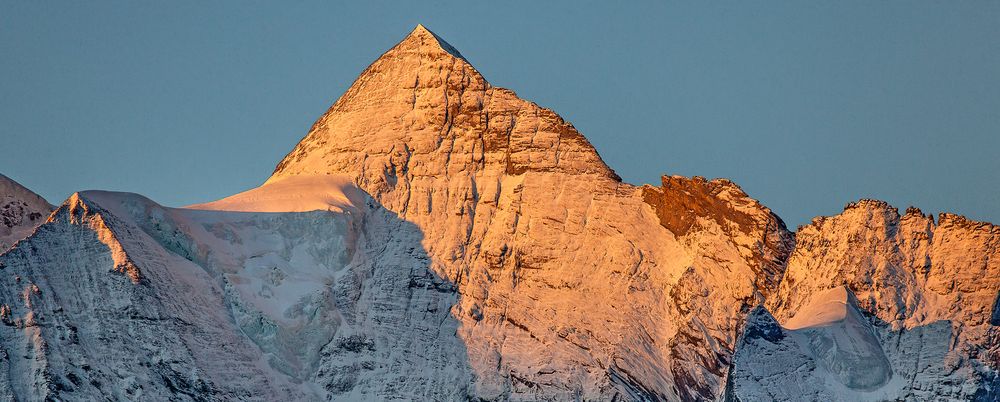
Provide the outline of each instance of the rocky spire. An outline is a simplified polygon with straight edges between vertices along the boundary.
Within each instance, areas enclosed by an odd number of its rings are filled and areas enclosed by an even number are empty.
[[[575,174],[593,174],[618,181],[618,176],[604,164],[593,147],[575,128],[552,111],[518,98],[512,91],[491,86],[456,49],[419,24],[413,31],[369,66],[345,93],[315,124],[307,136],[278,165],[270,181],[289,175],[314,174],[345,174],[354,178],[361,187],[375,195],[393,188],[402,176],[446,176],[476,171],[493,171],[497,174],[517,175],[530,171],[551,171]]]
[[[429,47],[428,51],[434,48],[436,43],[436,49],[442,50],[455,57],[464,59],[460,52],[444,40],[429,30],[421,24],[418,24],[414,29],[401,43],[409,41],[419,41],[419,47]]]

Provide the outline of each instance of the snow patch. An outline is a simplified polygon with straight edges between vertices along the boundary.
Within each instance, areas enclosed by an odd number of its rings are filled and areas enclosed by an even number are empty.
[[[345,175],[297,175],[295,176],[277,177],[267,181],[264,185],[235,195],[211,202],[186,206],[185,209],[249,212],[301,212],[319,210],[342,212],[356,209],[355,205],[363,205],[364,193],[355,186],[352,179]]]
[[[885,384],[893,375],[887,358],[867,319],[863,316],[852,293],[844,287],[837,287],[816,294],[808,304],[786,323],[785,328],[792,330],[793,335],[804,349],[827,371],[839,382],[849,388],[861,390],[873,390]]]

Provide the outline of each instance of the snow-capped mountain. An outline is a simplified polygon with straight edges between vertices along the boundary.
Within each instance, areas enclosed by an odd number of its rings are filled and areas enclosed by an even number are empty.
[[[1000,362],[1000,334],[997,329],[1000,310],[1000,227],[951,214],[941,214],[935,219],[912,207],[901,217],[896,209],[881,201],[863,200],[847,206],[841,215],[817,218],[796,233],[797,243],[776,296],[767,301],[768,312],[759,309],[746,327],[730,373],[728,395],[733,400],[948,400],[1000,400],[1000,383],[996,369]],[[846,305],[851,319],[844,318],[829,326],[820,318],[834,305]],[[859,359],[844,350],[861,345],[866,349]],[[850,337],[833,333],[846,325],[856,329]],[[778,335],[760,337],[759,333],[773,333]]]
[[[777,288],[775,263],[790,251],[791,236],[776,217],[730,182],[665,177],[663,188],[637,187],[622,182],[579,132],[553,112],[516,97],[512,91],[492,86],[452,47],[423,27],[417,27],[408,37],[373,63],[277,167],[268,184],[287,178],[320,174],[347,176],[379,204],[417,227],[424,237],[418,246],[427,254],[429,271],[458,289],[450,314],[459,324],[456,334],[466,350],[470,395],[490,399],[610,399],[627,396],[636,399],[713,398],[720,386],[743,314]],[[670,218],[677,213],[686,214],[681,232]],[[694,194],[679,203],[674,199],[685,194]]]
[[[0,252],[6,251],[16,242],[26,237],[36,227],[41,224],[53,209],[53,206],[41,197],[8,177],[0,174]]]
[[[421,25],[369,66],[280,163],[263,185],[221,200],[172,209],[135,194],[91,191],[74,194],[28,237],[0,257],[0,400],[695,400],[776,398],[785,381],[823,380],[799,391],[817,398],[863,395],[963,398],[989,392],[990,380],[933,388],[937,379],[996,378],[995,305],[998,287],[997,227],[952,216],[900,218],[868,201],[791,234],[777,216],[728,180],[664,176],[659,186],[625,184],[574,127],[553,112],[488,83],[456,49]],[[939,320],[953,320],[943,339]]]

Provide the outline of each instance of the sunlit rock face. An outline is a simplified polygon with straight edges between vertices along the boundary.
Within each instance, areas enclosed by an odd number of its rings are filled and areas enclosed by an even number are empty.
[[[348,175],[379,203],[420,228],[433,272],[457,286],[459,297],[450,314],[461,323],[457,334],[467,349],[472,396],[490,399],[711,399],[721,388],[736,332],[746,312],[776,288],[781,262],[790,248],[791,237],[777,218],[733,185],[718,190],[716,182],[675,178],[702,192],[691,204],[705,206],[695,214],[672,206],[674,189],[639,188],[621,182],[582,135],[552,111],[516,97],[512,91],[491,86],[456,50],[421,26],[371,65],[278,166],[270,182],[294,175],[327,174]],[[688,216],[696,224],[681,231],[664,223],[663,216]]]
[[[863,200],[847,206],[841,215],[817,218],[796,233],[798,244],[788,263],[788,267],[777,297],[768,303],[779,319],[788,318],[816,291],[839,285],[846,285],[854,291],[863,307],[895,328],[909,328],[940,320],[958,320],[967,325],[977,326],[989,322],[993,305],[1000,287],[1000,228],[992,224],[976,222],[954,214],[940,214],[936,220],[913,207],[901,216],[896,209],[881,201]]]
[[[746,335],[736,354],[727,392],[732,399],[753,400],[770,395],[767,399],[800,400],[803,395],[813,395],[815,399],[885,400],[995,400],[1000,351],[995,316],[1000,277],[1000,227],[950,214],[940,214],[936,220],[912,207],[901,216],[896,209],[881,201],[864,200],[849,205],[838,216],[818,218],[796,232],[796,245],[777,293],[766,305],[792,335],[789,342],[775,344],[756,342]],[[852,343],[884,351],[889,370],[871,367],[883,358],[854,358],[848,355],[818,351],[841,350],[829,325],[801,324],[819,315],[812,306],[838,300],[830,295],[834,289],[847,289],[852,296],[846,304],[865,315],[866,324],[856,319],[858,329],[868,325],[871,331],[857,330]],[[869,331],[879,342],[878,347],[870,342]],[[875,352],[854,354],[878,356]]]
[[[741,318],[754,306],[776,291],[787,259],[794,245],[793,237],[778,217],[744,192],[736,184],[724,179],[706,180],[700,177],[663,176],[660,187],[642,186],[642,199],[652,207],[662,226],[675,235],[693,257],[692,263],[687,267],[675,286],[670,289],[673,317],[669,318],[678,324],[678,336],[670,341],[673,376],[679,384],[677,396],[684,400],[708,399],[717,393],[715,379],[725,376],[729,366],[735,335],[742,324]],[[711,384],[704,382],[704,378],[713,379]]]
[[[792,238],[775,216],[732,184],[672,177],[699,196],[684,205],[700,207],[683,231],[664,218],[689,212],[672,204],[675,188],[636,187],[622,182],[580,133],[554,113],[489,84],[455,49],[423,27],[418,28],[373,63],[282,162],[263,186],[218,201],[179,209],[167,208],[134,194],[90,192],[73,195],[36,234],[0,259],[6,265],[3,346],[14,365],[5,373],[6,395],[19,398],[70,398],[76,396],[167,399],[640,400],[712,399],[720,392],[743,316],[774,290]]]
[[[0,257],[0,400],[718,400],[914,398],[991,399],[995,383],[997,302],[996,227],[945,214],[936,222],[914,210],[902,217],[885,204],[867,200],[791,234],[778,217],[729,180],[664,176],[659,186],[624,184],[579,132],[553,112],[489,84],[457,50],[421,26],[375,61],[280,163],[264,185],[217,201],[170,209],[136,194],[101,192],[75,193],[29,236]]]
[[[43,223],[53,208],[46,200],[4,175],[0,174],[0,254],[8,249],[16,242],[26,237],[39,225]]]
[[[750,197],[736,184],[726,179],[716,179],[709,181],[701,177],[663,176],[660,187],[643,186],[643,200],[653,207],[662,225],[679,237],[692,240],[702,239],[704,233],[717,230],[737,247],[741,259],[752,269],[757,270],[753,274],[757,289],[762,292],[761,297],[766,298],[776,290],[784,272],[785,263],[794,246],[794,235],[786,229],[782,220],[756,200]],[[714,255],[713,250],[706,250],[708,254]]]

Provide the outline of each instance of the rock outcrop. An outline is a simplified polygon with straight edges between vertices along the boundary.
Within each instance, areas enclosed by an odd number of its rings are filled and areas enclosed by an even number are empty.
[[[0,253],[5,251],[18,241],[26,237],[39,225],[44,222],[46,218],[53,210],[53,206],[41,197],[8,177],[0,174]]]
[[[798,350],[789,346],[787,352],[763,343],[748,341],[741,344],[728,381],[734,386],[728,393],[741,401],[765,397],[776,400],[799,400],[804,395],[815,395],[817,399],[890,400],[996,400],[997,369],[1000,364],[1000,332],[993,320],[1000,287],[1000,227],[951,214],[941,214],[935,219],[911,207],[903,215],[883,201],[863,200],[848,205],[838,216],[817,218],[796,233],[796,246],[776,295],[767,301],[768,308],[786,328],[797,328],[796,318],[809,312],[809,305],[835,289],[849,289],[852,304],[865,315],[891,367],[889,378],[881,382],[883,370],[876,376],[849,359],[835,358],[849,370],[802,370],[803,367],[823,366],[824,356],[797,356]],[[821,371],[849,377],[825,381]],[[763,366],[776,364],[787,369],[774,371]],[[850,379],[862,374],[861,382]]]
[[[996,398],[1000,277],[998,227],[946,214],[935,220],[913,209],[901,216],[884,202],[861,201],[834,217],[820,218],[793,235],[777,216],[729,180],[664,176],[659,186],[625,184],[574,127],[553,112],[492,85],[453,47],[421,25],[369,66],[280,163],[262,186],[218,201],[170,209],[136,194],[101,192],[76,193],[35,229],[30,216],[52,206],[19,203],[17,226],[35,230],[0,258],[0,399],[13,400],[611,400],[615,401],[809,399],[984,399]]]
[[[742,317],[776,288],[783,260],[791,249],[791,236],[775,216],[731,183],[667,177],[695,194],[684,204],[702,206],[696,213],[674,208],[672,202],[686,191],[667,186],[661,189],[635,187],[621,182],[582,135],[552,111],[516,97],[512,91],[491,86],[455,49],[423,27],[417,27],[408,37],[373,63],[277,167],[269,183],[289,176],[323,174],[348,176],[380,204],[421,229],[433,272],[457,286],[459,298],[451,313],[461,324],[457,334],[468,350],[473,396],[489,399],[711,399],[719,391]],[[691,222],[681,231],[663,219],[678,214]]]

